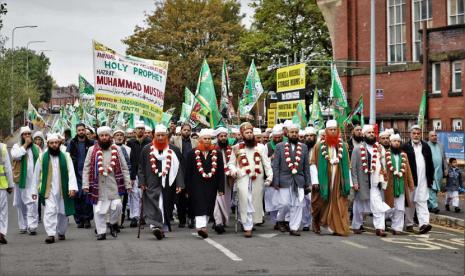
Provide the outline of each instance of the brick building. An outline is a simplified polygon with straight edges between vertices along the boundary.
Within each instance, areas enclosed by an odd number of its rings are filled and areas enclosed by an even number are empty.
[[[50,103],[50,107],[52,107],[56,105],[60,106],[68,104],[74,104],[75,100],[79,98],[79,94],[78,87],[75,85],[71,85],[67,87],[55,87],[52,89],[52,93]]]
[[[405,129],[416,123],[420,100],[424,90],[428,92],[428,105],[427,120],[429,129],[433,127],[445,130],[462,130],[465,117],[465,98],[463,94],[463,85],[465,81],[465,18],[464,12],[465,0],[376,0],[376,54],[377,66],[376,85],[377,91],[376,108],[377,123],[383,122],[384,126]],[[370,0],[316,0],[328,26],[333,46],[333,57],[338,67],[350,104],[354,105],[359,96],[363,94],[365,105],[364,116],[369,117],[369,99],[370,21]],[[427,66],[423,66],[423,52],[427,53]],[[423,25],[426,25],[426,36],[422,35]]]

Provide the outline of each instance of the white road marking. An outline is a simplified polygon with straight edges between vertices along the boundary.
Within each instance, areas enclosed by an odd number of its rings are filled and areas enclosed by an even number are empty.
[[[351,241],[345,240],[340,241],[342,242],[349,245],[362,249],[366,249],[367,247]]]
[[[276,234],[260,234],[256,236],[258,236],[264,238],[272,238],[278,235]]]
[[[216,242],[210,238],[205,238],[207,239],[202,239],[217,249],[229,258],[234,261],[243,261],[243,259],[242,259],[228,249],[222,245]],[[197,236],[197,233],[192,233],[192,235]]]
[[[389,258],[398,262],[414,267],[418,267],[420,266],[416,264],[405,260],[397,257],[391,256],[389,256]]]
[[[445,232],[435,231],[430,231],[429,233],[444,234],[444,235],[457,236],[454,234]]]
[[[443,247],[449,249],[457,250],[458,248],[453,247],[439,243],[430,241],[435,239],[428,239],[430,240],[422,239],[418,239],[418,240],[428,244],[437,245],[435,246]]]

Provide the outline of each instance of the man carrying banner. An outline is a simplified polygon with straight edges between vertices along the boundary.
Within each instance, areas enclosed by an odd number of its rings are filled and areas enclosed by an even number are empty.
[[[65,234],[68,227],[68,216],[75,214],[75,206],[73,198],[78,190],[78,186],[72,160],[69,154],[60,150],[60,140],[57,134],[49,134],[47,140],[48,149],[41,155],[35,167],[34,175],[33,179],[34,191],[39,193],[41,199],[45,201],[44,216],[44,227],[48,237],[46,238],[45,243],[50,244],[55,242],[55,235],[58,234],[58,240],[65,240]],[[37,198],[37,194],[33,194],[33,198]]]
[[[350,164],[347,146],[343,143],[336,120],[330,120],[326,122],[325,136],[315,146],[311,160],[312,198],[313,232],[320,234],[320,225],[329,227],[329,231],[336,235],[347,236],[349,232],[348,207],[348,197],[352,185],[350,175]]]
[[[111,139],[112,129],[106,126],[103,126],[97,129],[98,142],[89,149],[84,165],[83,172],[83,190],[87,195],[87,201],[93,205],[94,219],[97,232],[97,240],[106,240],[106,216],[109,212],[110,234],[115,238],[119,229],[118,223],[121,217],[122,207],[121,197],[127,192],[132,193],[132,187],[129,178],[129,170],[120,148],[114,144]]]
[[[154,132],[155,137],[152,143],[143,148],[139,164],[138,178],[140,187],[143,192],[143,213],[146,223],[149,224],[151,231],[158,240],[162,240],[165,236],[164,232],[171,231],[170,219],[174,208],[175,195],[180,193],[184,186],[184,181],[181,161],[182,159],[181,154],[176,147],[168,143],[168,129],[163,125],[157,125]]]

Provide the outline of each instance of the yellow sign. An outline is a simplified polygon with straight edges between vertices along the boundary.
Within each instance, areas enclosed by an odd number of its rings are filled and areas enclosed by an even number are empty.
[[[277,79],[277,92],[293,91],[296,90],[305,89],[305,64],[299,64],[278,69],[277,70],[276,81]]]
[[[305,100],[295,100],[297,101],[292,101],[278,102],[277,105],[277,119],[291,119],[294,114],[296,111],[297,107],[300,102],[305,105]]]
[[[268,128],[273,128],[276,123],[276,109],[271,109],[271,108],[267,110],[267,114]]]
[[[270,103],[270,104],[269,108],[272,109],[276,109],[277,105],[277,104],[275,101],[274,103]]]

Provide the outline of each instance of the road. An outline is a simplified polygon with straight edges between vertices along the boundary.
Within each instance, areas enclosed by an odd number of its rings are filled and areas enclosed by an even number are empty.
[[[253,238],[247,239],[236,233],[231,225],[225,234],[219,236],[210,230],[210,238],[203,240],[197,237],[194,230],[173,228],[174,232],[168,233],[166,239],[158,242],[146,227],[143,231],[140,239],[136,238],[137,228],[124,228],[116,240],[109,236],[106,241],[95,241],[94,229],[77,229],[75,223],[71,223],[66,236],[66,241],[58,241],[54,244],[48,245],[43,242],[46,237],[43,225],[39,223],[38,236],[20,235],[17,230],[16,210],[11,207],[12,198],[10,194],[10,206],[8,244],[0,246],[0,275],[17,274],[86,274],[91,275],[100,274],[231,274],[292,275],[296,274],[319,275],[323,274],[370,275],[464,275],[464,232],[436,227],[427,235],[389,236],[381,239],[369,231],[359,235],[352,235],[348,237],[338,237],[326,234],[320,236],[310,232],[303,232],[301,237],[294,237],[274,231],[271,225],[257,226]]]

